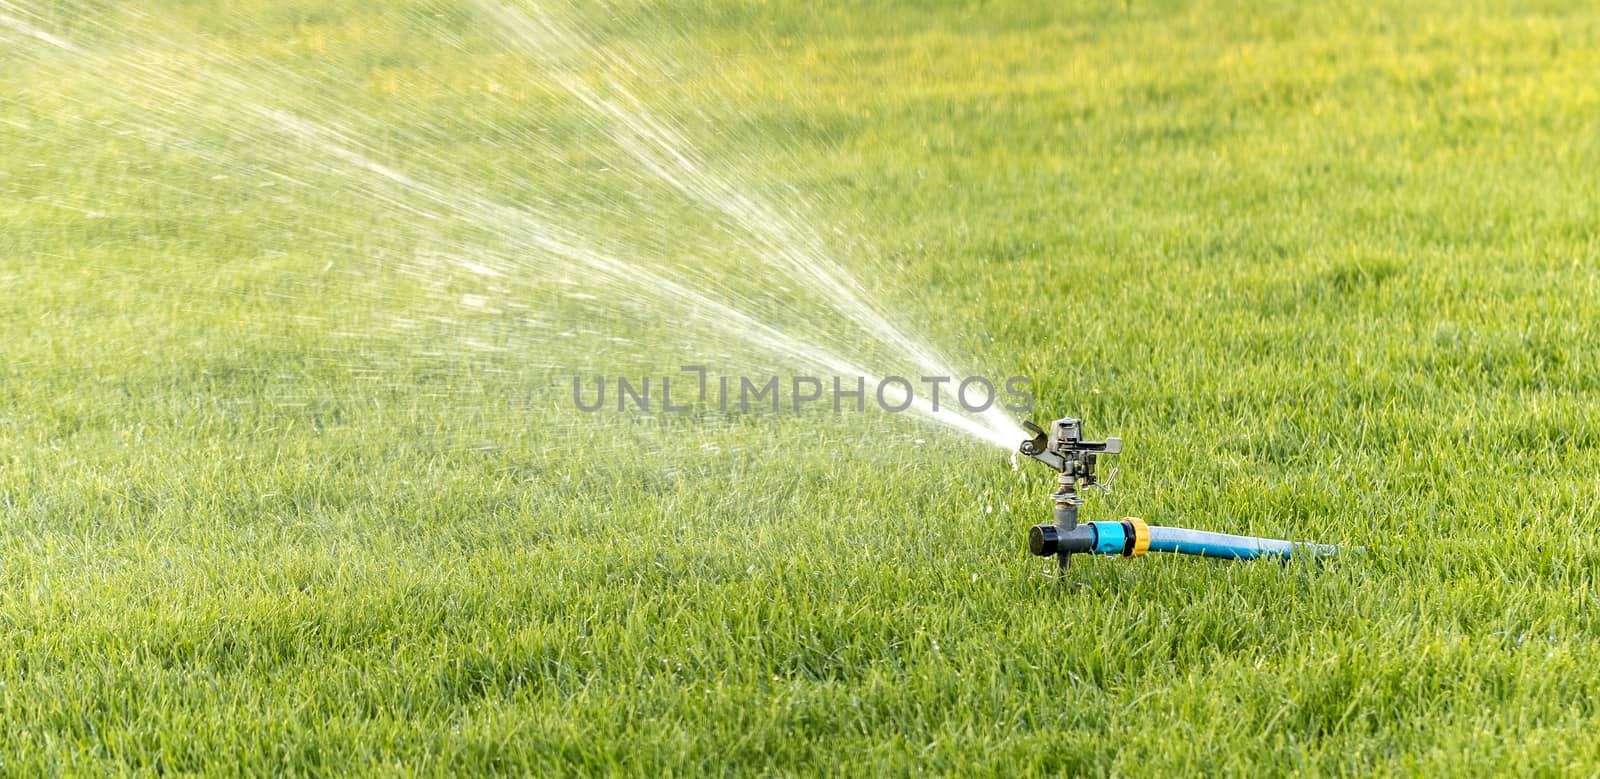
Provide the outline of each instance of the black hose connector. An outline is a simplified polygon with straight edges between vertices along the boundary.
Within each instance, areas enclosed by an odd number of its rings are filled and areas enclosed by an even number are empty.
[[[1038,556],[1049,556],[1059,554],[1075,554],[1093,551],[1096,541],[1096,533],[1091,523],[1079,525],[1069,530],[1065,530],[1055,525],[1037,525],[1030,528],[1029,535],[1029,548],[1031,553]]]
[[[1053,525],[1034,525],[1029,532],[1029,549],[1032,554],[1038,556],[1050,556],[1057,553],[1060,533],[1059,529]]]

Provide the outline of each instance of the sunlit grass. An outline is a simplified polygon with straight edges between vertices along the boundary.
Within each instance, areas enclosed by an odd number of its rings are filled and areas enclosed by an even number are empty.
[[[195,78],[183,94],[247,97],[355,124],[386,158],[515,204],[570,192],[551,207],[599,242],[652,247],[663,263],[722,272],[745,302],[803,299],[725,248],[709,221],[617,161],[614,146],[469,9],[306,0],[288,4],[180,3],[102,10],[116,34],[90,26],[81,6],[31,7],[85,50],[66,55],[0,27],[0,119],[0,769],[7,772],[845,774],[900,773],[1589,774],[1600,749],[1597,492],[1600,142],[1600,16],[1581,4],[1399,4],[1384,8],[1118,2],[1064,11],[1042,4],[818,10],[810,4],[703,3],[607,15],[562,11],[618,54],[660,56],[674,78],[643,70],[637,91],[750,191],[788,203],[895,316],[974,373],[1033,376],[1040,422],[1067,412],[1127,441],[1115,493],[1087,510],[1187,527],[1366,545],[1371,553],[1318,568],[1163,559],[1083,561],[1064,592],[1025,551],[1023,529],[1046,516],[1047,475],[1011,469],[1003,453],[905,418],[767,415],[640,418],[572,410],[570,374],[781,367],[646,299],[571,297],[585,280],[546,272],[496,281],[521,309],[467,309],[473,278],[431,270],[429,256],[497,239],[468,225],[449,235],[372,200],[377,189],[282,143],[242,144],[225,99],[159,137],[134,133],[146,93],[94,64],[139,61],[153,73],[247,73],[283,91],[246,96]],[[767,308],[803,335],[806,309]]]

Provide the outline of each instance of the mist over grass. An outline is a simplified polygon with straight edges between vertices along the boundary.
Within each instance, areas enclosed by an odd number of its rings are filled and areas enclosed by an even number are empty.
[[[508,7],[582,34],[550,48],[520,44],[493,3],[0,3],[0,769],[10,772],[587,773],[1189,773],[1586,774],[1600,761],[1596,514],[1600,149],[1600,16],[1584,4],[1396,4],[1366,8],[1272,4],[896,5],[820,10],[802,3]],[[707,302],[742,310],[783,336],[877,371],[916,361],[855,316],[879,315],[962,372],[1034,377],[1038,421],[1069,413],[1127,442],[1113,496],[1092,498],[1085,516],[1367,546],[1369,554],[1317,567],[1099,558],[1074,566],[1081,587],[1060,592],[1022,542],[1053,484],[1040,469],[1013,471],[1000,450],[907,414],[580,414],[570,402],[571,375],[664,375],[689,362],[762,374],[815,367]],[[782,220],[750,222],[655,175],[572,85],[667,120],[713,180],[779,208]],[[864,307],[843,310],[772,250],[779,221],[843,271]],[[664,295],[656,276],[708,296]]]

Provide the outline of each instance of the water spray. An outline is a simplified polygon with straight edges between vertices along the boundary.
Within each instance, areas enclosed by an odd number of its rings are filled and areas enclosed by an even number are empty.
[[[1138,518],[1080,523],[1079,514],[1086,489],[1094,488],[1107,493],[1116,469],[1102,482],[1095,472],[1099,456],[1121,453],[1122,439],[1113,436],[1097,442],[1083,439],[1081,421],[1072,417],[1054,420],[1048,432],[1027,421],[1023,427],[1033,436],[1020,444],[1018,452],[1058,471],[1058,489],[1051,494],[1054,524],[1035,525],[1029,531],[1029,548],[1037,556],[1055,556],[1062,572],[1069,566],[1071,555],[1083,553],[1137,557],[1154,551],[1223,559],[1248,560],[1263,558],[1286,560],[1294,556],[1327,557],[1340,552],[1336,546],[1150,525]]]

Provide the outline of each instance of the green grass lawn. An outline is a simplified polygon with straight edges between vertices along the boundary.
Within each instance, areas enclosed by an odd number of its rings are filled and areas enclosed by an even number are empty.
[[[0,3],[0,773],[391,774],[1211,774],[1590,775],[1600,771],[1600,222],[1600,12],[1587,3],[889,3],[818,9],[810,3],[713,1],[552,12],[595,47],[518,47],[482,7],[346,0]],[[627,295],[537,251],[537,228],[472,204],[539,214],[587,242],[760,312],[778,327],[878,367],[900,358],[828,313],[826,297],[763,265],[717,218],[642,172],[550,74],[596,83],[620,61],[642,106],[677,123],[708,168],[812,233],[878,303],[967,373],[1033,377],[1039,423],[1067,413],[1127,442],[1114,495],[1090,499],[1088,516],[1368,546],[1323,566],[1219,563],[1188,558],[1084,559],[1063,589],[1025,548],[1025,528],[1048,518],[1049,473],[916,419],[883,414],[582,414],[571,407],[571,375],[663,373],[697,361],[727,374],[787,365],[670,302]],[[330,152],[335,131],[409,182]],[[452,262],[497,262],[489,281]],[[287,114],[322,129],[285,135]]]

